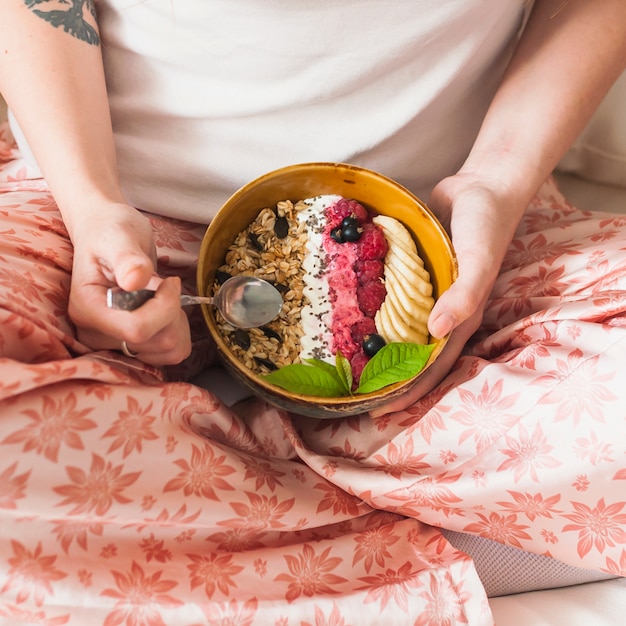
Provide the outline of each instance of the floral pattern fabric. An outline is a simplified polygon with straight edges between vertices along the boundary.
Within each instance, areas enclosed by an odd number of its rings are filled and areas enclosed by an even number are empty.
[[[436,389],[407,410],[376,419],[364,416],[322,421],[289,414],[254,398],[228,408],[213,394],[186,381],[215,356],[198,322],[195,355],[184,369],[166,373],[112,351],[93,352],[77,341],[66,308],[73,251],[57,209],[43,181],[32,178],[3,128],[0,145],[0,625],[200,626],[216,624],[306,626],[493,624],[487,598],[470,558],[447,543],[439,528],[474,534],[583,567],[623,576],[626,572],[626,395],[624,368],[626,345],[626,217],[582,212],[569,205],[549,180],[532,203],[512,243],[480,329],[448,377]],[[152,217],[162,273],[180,274],[193,290],[196,257],[205,227]]]

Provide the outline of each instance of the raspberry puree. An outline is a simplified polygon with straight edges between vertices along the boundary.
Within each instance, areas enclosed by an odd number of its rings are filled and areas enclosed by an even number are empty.
[[[357,258],[355,245],[337,244],[330,236],[331,227],[328,223],[323,232],[323,247],[327,254],[326,276],[329,286],[329,297],[332,308],[330,318],[330,326],[333,338],[332,352],[336,354],[338,350],[350,361],[359,348],[351,336],[351,328],[365,316],[360,309],[357,294],[358,279],[354,267]]]
[[[307,252],[303,265],[305,270],[303,291],[310,303],[303,308],[301,321],[304,333],[301,339],[300,358],[315,358],[333,362],[339,350],[352,364],[356,381],[368,359],[362,349],[363,329],[375,333],[374,316],[385,297],[382,260],[387,250],[387,243],[381,232],[371,221],[371,217],[363,206],[353,200],[349,200],[336,195],[326,195],[304,200],[308,208],[299,212],[298,219],[306,224],[308,238],[306,248]],[[358,217],[361,239],[355,242],[338,242],[332,235],[332,231],[348,216]]]

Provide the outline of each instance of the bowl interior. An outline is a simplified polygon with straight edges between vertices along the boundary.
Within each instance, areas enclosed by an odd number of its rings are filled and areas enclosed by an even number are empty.
[[[398,219],[412,232],[420,254],[431,277],[435,299],[452,284],[457,275],[456,258],[446,232],[428,208],[404,187],[381,175],[352,165],[333,163],[310,163],[286,167],[264,175],[241,188],[224,204],[210,224],[203,239],[198,262],[198,293],[204,295],[212,288],[217,268],[222,265],[226,252],[238,233],[249,225],[263,208],[275,206],[279,201],[288,199],[295,201],[323,194],[338,194],[355,200],[379,213]],[[436,358],[447,341],[447,337],[438,340],[427,365],[417,377],[385,388],[374,393],[338,398],[322,398],[291,393],[268,383],[248,370],[231,352],[218,331],[213,307],[203,306],[203,313],[209,330],[228,368],[237,378],[271,403],[290,410],[317,417],[331,417],[361,413],[382,405],[410,388]]]

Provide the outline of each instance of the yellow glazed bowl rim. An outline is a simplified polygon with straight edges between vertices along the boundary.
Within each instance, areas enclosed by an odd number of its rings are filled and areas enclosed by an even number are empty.
[[[197,274],[197,287],[199,295],[207,295],[213,284],[218,267],[223,264],[225,254],[238,232],[247,227],[264,207],[275,207],[278,201],[289,199],[294,201],[331,193],[354,199],[382,214],[391,215],[405,224],[416,240],[419,252],[431,277],[435,299],[451,285],[458,275],[456,257],[448,234],[428,207],[417,197],[397,182],[379,173],[352,164],[329,162],[312,162],[291,165],[268,172],[241,187],[222,206],[207,228],[200,249]],[[415,377],[367,394],[333,398],[303,395],[287,391],[269,383],[251,372],[230,350],[218,330],[213,307],[202,305],[203,315],[209,331],[228,370],[255,393],[275,405],[288,410],[320,418],[329,418],[363,413],[388,403],[414,386],[440,354],[448,340],[449,336],[434,341],[436,345],[424,369]],[[416,234],[416,223],[420,226]]]

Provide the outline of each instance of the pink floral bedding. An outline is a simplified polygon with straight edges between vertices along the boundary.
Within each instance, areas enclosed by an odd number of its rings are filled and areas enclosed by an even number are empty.
[[[167,382],[164,373],[115,352],[91,352],[77,341],[66,312],[72,249],[55,205],[41,180],[30,180],[25,166],[5,135],[0,145],[0,531],[0,624],[167,626],[236,625],[315,626],[492,624],[487,598],[470,558],[450,546],[437,527],[476,534],[586,568],[626,575],[626,217],[584,213],[567,204],[550,181],[533,202],[511,246],[480,332],[445,382],[409,410],[373,420],[366,416],[326,421],[290,415],[252,399],[227,409],[213,394],[185,382]],[[154,217],[161,272],[181,274],[193,289],[196,256],[204,227]],[[175,376],[190,376],[214,357],[199,325],[195,358]]]

